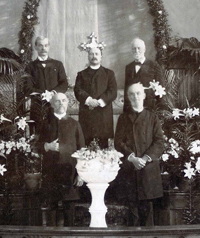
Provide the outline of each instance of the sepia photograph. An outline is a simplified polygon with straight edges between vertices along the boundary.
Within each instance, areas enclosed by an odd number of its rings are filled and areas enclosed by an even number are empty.
[[[196,238],[200,237],[200,52],[200,33],[198,25],[200,21],[200,0],[0,0],[0,188],[0,238],[86,238],[90,237],[105,238]]]

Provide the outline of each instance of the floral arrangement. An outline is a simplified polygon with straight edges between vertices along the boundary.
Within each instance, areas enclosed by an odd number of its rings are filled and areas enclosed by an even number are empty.
[[[6,159],[11,160],[15,159],[16,158],[20,160],[21,164],[25,164],[25,172],[32,173],[34,173],[40,171],[40,165],[41,167],[40,160],[40,156],[39,154],[35,152],[34,146],[34,142],[35,138],[33,134],[31,137],[27,138],[23,137],[13,140],[12,139],[8,141],[1,140],[0,143],[0,153],[5,155]]]
[[[94,139],[91,143],[87,148],[82,148],[71,155],[74,157],[83,161],[85,162],[81,165],[83,169],[96,169],[99,171],[101,171],[105,169],[115,170],[116,166],[118,169],[118,167],[121,162],[120,158],[123,157],[123,154],[115,150],[113,146],[109,146],[108,148],[104,149],[100,149],[97,140]],[[89,167],[91,166],[91,162],[92,160],[93,168]]]
[[[165,137],[165,150],[161,158],[161,164],[163,168],[163,172],[167,172],[172,174],[176,174],[178,177],[191,179],[194,176],[200,172],[200,141],[198,138],[200,126],[199,113],[199,108],[191,108],[189,107],[182,110],[175,107],[169,116],[168,114],[168,123],[165,123],[166,128],[164,128],[165,132],[168,133],[168,137]]]
[[[117,174],[118,170],[120,169],[119,164],[121,164],[121,162],[120,158],[124,155],[115,150],[113,145],[111,145],[107,148],[105,149],[101,149],[98,144],[98,141],[94,139],[91,143],[87,148],[83,148],[79,150],[72,154],[72,157],[77,158],[78,162],[76,166],[76,168],[80,176],[84,181],[89,182],[95,182],[99,183],[104,181],[109,182],[113,180]],[[85,178],[85,171],[88,175],[86,179]],[[114,178],[113,176],[114,173]]]
[[[12,177],[17,174],[20,176],[23,176],[23,173],[33,173],[41,171],[41,156],[36,152],[35,147],[35,135],[29,136],[27,128],[29,123],[34,122],[31,120],[29,120],[25,117],[20,117],[18,116],[11,120],[7,118],[2,114],[0,116],[0,122],[2,134],[0,141],[0,155],[5,161],[1,163],[0,168],[0,173],[3,177],[5,172],[6,179],[12,180]]]

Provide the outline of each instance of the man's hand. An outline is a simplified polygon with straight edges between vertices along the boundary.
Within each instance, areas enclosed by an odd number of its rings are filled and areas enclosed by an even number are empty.
[[[82,186],[84,182],[80,177],[78,174],[76,178],[75,177],[74,185],[78,186],[78,187]]]
[[[146,163],[147,162],[143,159],[138,157],[136,157],[132,155],[131,155],[128,160],[133,163],[133,164],[137,170],[139,170],[145,167]]]
[[[56,151],[59,152],[59,143],[57,143],[58,141],[58,139],[55,140],[49,143],[46,142],[44,145],[45,151],[50,151],[48,150],[52,151]]]
[[[100,105],[98,101],[99,100],[94,99],[90,99],[88,103],[89,109],[92,110]]]

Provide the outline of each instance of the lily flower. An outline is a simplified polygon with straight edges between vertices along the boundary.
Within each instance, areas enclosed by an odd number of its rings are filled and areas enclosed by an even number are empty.
[[[0,173],[3,177],[4,173],[4,172],[8,171],[6,170],[8,169],[4,168],[5,164],[1,165],[0,166]]]

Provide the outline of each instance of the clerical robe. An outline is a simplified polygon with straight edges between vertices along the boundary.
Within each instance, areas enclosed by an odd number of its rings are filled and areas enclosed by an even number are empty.
[[[82,71],[78,73],[76,80],[74,91],[77,99],[80,103],[79,110],[79,121],[83,130],[84,136],[87,143],[89,143],[93,138],[97,138],[101,140],[106,140],[114,137],[113,120],[113,112],[112,103],[115,99],[117,95],[117,86],[115,78],[114,72],[100,65],[100,69],[94,70],[89,67]],[[89,96],[95,99],[101,99],[105,102],[106,106],[102,107],[99,106],[90,111],[89,107],[84,103]]]
[[[44,155],[43,164],[43,175],[44,189],[50,190],[53,189],[52,194],[55,194],[53,200],[75,200],[79,198],[78,192],[76,190],[73,185],[76,172],[75,168],[76,164],[76,159],[71,157],[71,154],[77,150],[85,146],[84,137],[79,123],[72,118],[68,117],[67,115],[60,120],[52,114],[43,124],[42,131],[41,131],[39,140],[40,142],[40,146]],[[59,152],[50,151],[46,152],[44,149],[44,143],[47,142],[49,143],[57,139],[58,139],[59,147]]]

